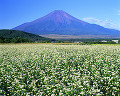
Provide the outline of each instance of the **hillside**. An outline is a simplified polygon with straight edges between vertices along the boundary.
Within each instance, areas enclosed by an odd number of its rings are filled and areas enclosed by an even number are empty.
[[[8,38],[11,39],[20,37],[24,39],[25,38],[26,38],[32,41],[37,41],[44,40],[42,41],[47,40],[52,40],[52,39],[41,37],[43,36],[39,36],[31,33],[23,32],[25,31],[11,30],[6,29],[4,30],[0,30],[0,37],[4,38]]]
[[[59,35],[67,35],[78,36],[87,38],[87,37],[91,38],[89,37],[95,37],[99,38],[104,37],[110,38],[114,37],[112,38],[120,37],[120,31],[112,29],[105,28],[99,25],[95,24],[91,24],[78,19],[65,12],[61,10],[56,10],[52,12],[45,16],[35,20],[31,22],[25,23],[14,28],[12,29],[17,30],[19,30],[35,34],[40,35],[48,35],[52,34]]]

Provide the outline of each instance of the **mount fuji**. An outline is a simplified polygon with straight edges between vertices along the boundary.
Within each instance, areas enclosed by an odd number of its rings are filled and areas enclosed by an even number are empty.
[[[120,31],[118,30],[113,29],[105,28],[99,25],[95,24],[91,24],[78,19],[65,12],[61,10],[56,10],[52,12],[45,16],[35,20],[31,22],[25,23],[14,28],[12,29],[14,30],[18,30],[27,32],[39,35],[48,35],[53,34],[60,35],[64,35],[81,36],[95,36],[99,37],[101,36],[108,37],[112,37],[112,38],[116,37],[120,37]]]

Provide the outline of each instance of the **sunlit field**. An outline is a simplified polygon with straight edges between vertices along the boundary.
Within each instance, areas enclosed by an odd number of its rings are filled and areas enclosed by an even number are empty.
[[[62,96],[99,96],[103,95],[112,96],[116,96],[120,95],[120,45],[68,45],[64,45],[42,44],[6,44],[2,45],[1,43],[0,48],[0,95],[4,95],[3,96],[7,95],[26,96],[26,95],[31,96],[35,95],[36,96],[46,96],[44,95],[51,96],[57,96],[55,95]]]

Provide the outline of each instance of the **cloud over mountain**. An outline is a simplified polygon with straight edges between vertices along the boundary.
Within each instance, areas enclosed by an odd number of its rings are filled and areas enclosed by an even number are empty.
[[[101,25],[102,26],[106,28],[115,29],[120,30],[120,25],[119,27],[116,23],[115,25],[111,20],[105,19],[107,20],[101,20],[96,18],[90,17],[85,18],[81,19],[83,20],[90,23],[95,24]]]
[[[120,9],[118,12],[118,15],[120,15]]]

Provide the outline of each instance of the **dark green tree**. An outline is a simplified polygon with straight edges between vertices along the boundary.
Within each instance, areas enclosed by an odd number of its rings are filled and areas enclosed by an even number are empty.
[[[17,38],[17,43],[22,43],[23,41],[24,40],[20,37]]]
[[[10,41],[13,43],[17,43],[17,39],[15,38],[14,38]]]
[[[23,42],[29,43],[31,41],[27,38],[25,38],[24,37]]]
[[[59,41],[58,39],[57,43],[61,43],[60,39]]]
[[[4,39],[4,43],[10,43],[11,42],[10,39],[6,38]]]
[[[3,37],[0,37],[0,43],[3,43],[4,41]]]
[[[119,38],[118,44],[120,44],[120,40]]]

